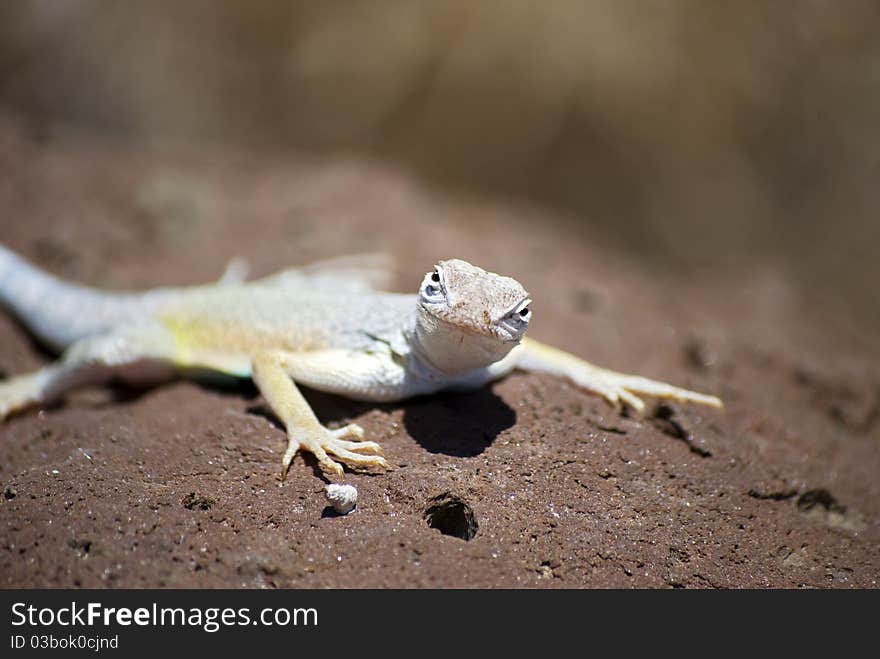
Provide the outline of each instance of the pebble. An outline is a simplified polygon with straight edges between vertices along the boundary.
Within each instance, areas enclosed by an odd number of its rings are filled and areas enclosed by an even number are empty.
[[[357,490],[354,486],[346,484],[328,484],[325,490],[325,496],[336,512],[342,515],[346,515],[356,507],[358,494]]]

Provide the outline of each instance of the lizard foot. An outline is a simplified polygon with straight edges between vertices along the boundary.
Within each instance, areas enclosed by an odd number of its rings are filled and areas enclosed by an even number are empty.
[[[381,454],[380,444],[370,441],[360,441],[364,435],[363,429],[356,424],[350,424],[334,430],[324,428],[318,437],[289,437],[288,446],[282,461],[282,480],[286,475],[297,451],[301,449],[313,453],[323,468],[336,475],[340,475],[344,472],[342,465],[332,459],[330,455],[349,466],[357,468],[382,467],[387,468],[388,464]],[[344,438],[354,438],[355,442]]]
[[[21,375],[0,382],[0,421],[36,403],[39,399],[39,390],[37,381],[33,375]]]
[[[645,403],[636,394],[651,396],[656,398],[701,404],[721,409],[724,405],[719,398],[680,388],[664,383],[637,376],[633,376],[616,373],[609,371],[603,371],[599,374],[591,373],[588,379],[578,384],[604,398],[614,406],[619,408],[623,403],[641,415],[645,410]]]

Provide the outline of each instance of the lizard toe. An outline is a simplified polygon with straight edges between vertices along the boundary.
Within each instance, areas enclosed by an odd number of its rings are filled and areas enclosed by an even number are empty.
[[[364,441],[356,442],[337,439],[335,445],[353,452],[364,454],[382,454],[382,448],[378,443],[370,441]]]
[[[332,447],[333,437],[328,437],[327,439],[317,440],[305,440],[301,442],[301,449],[312,453],[318,461],[321,467],[327,471],[335,475],[342,475],[344,470],[341,465],[329,457],[328,450]]]
[[[369,449],[379,449],[378,444],[372,442],[368,442],[361,444],[357,444],[334,438],[330,438],[323,443],[323,447],[329,453],[347,465],[356,468],[375,467],[388,468],[388,463],[383,457],[374,453],[370,454],[364,454],[355,452],[356,448],[365,445]]]
[[[338,435],[345,435],[345,431],[351,437],[351,430],[349,426],[336,430],[328,430],[321,437],[290,439],[282,461],[282,480],[284,478],[294,457],[299,450],[310,452],[316,457],[322,469],[334,475],[342,475],[344,470],[340,462],[350,467],[357,468],[370,468],[379,467],[385,469],[389,467],[388,463],[381,455],[381,448],[378,443],[370,441],[358,442],[340,439]]]
[[[348,424],[338,429],[330,431],[333,436],[338,439],[351,438],[358,440],[362,439],[366,433],[363,428],[357,424],[351,423],[353,424]]]
[[[642,415],[645,409],[645,403],[638,397],[622,388],[619,392],[620,399],[628,406],[634,410],[637,414]]]

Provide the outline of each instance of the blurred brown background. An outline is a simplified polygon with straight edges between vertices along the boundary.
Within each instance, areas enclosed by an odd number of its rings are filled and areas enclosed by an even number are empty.
[[[818,292],[839,296],[856,315],[880,327],[879,259],[880,225],[880,2],[808,0],[773,2],[511,0],[384,0],[341,2],[211,0],[120,2],[89,0],[21,0],[0,4],[0,108],[24,116],[41,140],[84,130],[147,142],[180,140],[363,155],[391,161],[438,186],[466,193],[535,201],[562,209],[571,220],[600,225],[641,261],[698,275],[714,268],[772,267]]]

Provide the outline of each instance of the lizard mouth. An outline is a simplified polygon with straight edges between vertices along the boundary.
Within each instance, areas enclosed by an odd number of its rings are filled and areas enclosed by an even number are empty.
[[[437,316],[436,314],[430,314],[434,319],[449,330],[461,334],[460,342],[464,341],[466,336],[472,337],[483,340],[489,340],[503,344],[518,343],[522,340],[522,333],[516,333],[507,328],[502,325],[492,324],[487,327],[483,326],[477,327],[469,324],[457,323],[452,322],[445,318]]]
[[[475,326],[469,323],[454,323],[437,314],[423,313],[421,315],[422,320],[417,324],[416,337],[424,358],[437,369],[449,373],[462,373],[487,366],[498,361],[508,354],[519,341],[521,336],[512,336],[502,328],[495,325],[485,326]]]

